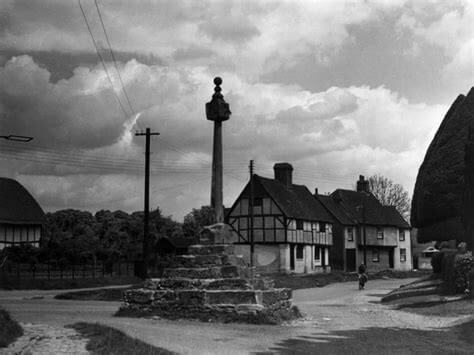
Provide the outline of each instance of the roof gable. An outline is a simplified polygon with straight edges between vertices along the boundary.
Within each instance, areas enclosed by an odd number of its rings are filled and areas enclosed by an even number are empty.
[[[270,196],[285,215],[290,218],[307,220],[328,222],[332,223],[333,219],[323,206],[311,193],[306,186],[293,184],[291,188],[288,188],[280,182],[275,180],[262,177],[255,175],[255,179]]]
[[[45,215],[41,207],[33,197],[20,183],[15,180],[7,178],[0,178],[0,222],[7,223],[36,223],[40,224],[45,222]]]
[[[358,223],[349,216],[342,206],[335,201],[331,196],[323,195],[318,195],[317,198],[322,204],[332,215],[338,222],[344,225],[355,225]]]
[[[348,217],[356,221],[360,224],[364,223],[374,225],[396,226],[397,227],[410,228],[410,226],[393,206],[383,206],[372,193],[361,192],[350,190],[339,189],[330,194],[331,198],[340,204],[344,209]]]

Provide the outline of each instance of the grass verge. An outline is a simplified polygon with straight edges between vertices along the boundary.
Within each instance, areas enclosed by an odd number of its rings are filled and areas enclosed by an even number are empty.
[[[427,316],[448,317],[465,316],[474,314],[474,299],[470,298],[465,298],[463,299],[449,302],[445,301],[433,302],[417,302],[412,304],[400,305],[399,308],[406,312]]]
[[[64,289],[86,288],[99,287],[113,285],[119,285],[134,284],[141,281],[139,278],[130,276],[126,277],[97,278],[93,279],[56,279],[49,280],[43,279],[23,279],[5,278],[0,280],[1,289],[12,290],[20,290],[37,289],[41,290]]]
[[[294,275],[296,274],[275,274],[265,275],[274,280],[275,282],[275,287],[280,288],[302,289],[306,288],[323,287],[329,284],[340,282],[349,282],[351,281],[356,282],[358,278],[357,274],[353,272],[352,273],[346,272],[334,271],[330,273]],[[370,284],[370,280],[386,278],[412,278],[429,276],[432,271],[400,271],[387,270],[368,274]]]
[[[0,308],[0,348],[5,347],[14,342],[19,336],[23,335],[23,330],[19,324],[15,320],[11,318],[8,312]]]
[[[55,299],[72,300],[82,300],[87,301],[91,300],[98,301],[122,301],[122,294],[124,290],[129,289],[122,287],[118,287],[116,288],[112,288],[91,290],[75,291],[63,293],[59,294],[54,297]],[[138,285],[130,287],[133,288],[138,287]]]
[[[86,349],[92,353],[92,355],[126,355],[130,354],[141,355],[170,355],[174,353],[165,349],[155,347],[139,340],[130,337],[124,333],[116,329],[99,324],[79,322],[67,327],[73,328],[85,338],[89,339]]]

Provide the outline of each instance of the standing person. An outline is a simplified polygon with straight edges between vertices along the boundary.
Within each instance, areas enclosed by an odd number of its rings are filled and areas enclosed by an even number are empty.
[[[366,282],[367,282],[368,278],[367,274],[366,273],[366,267],[363,263],[359,265],[358,270],[358,276],[359,286],[359,290],[363,290]]]

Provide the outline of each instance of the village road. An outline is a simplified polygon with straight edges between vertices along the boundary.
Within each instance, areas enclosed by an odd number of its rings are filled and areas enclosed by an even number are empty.
[[[387,279],[370,281],[365,291],[358,291],[356,283],[337,283],[322,288],[302,289],[294,292],[294,302],[305,315],[305,318],[288,325],[278,326],[262,326],[256,325],[203,323],[191,321],[171,321],[160,319],[117,318],[112,316],[119,306],[118,302],[56,300],[52,296],[65,291],[0,291],[0,305],[9,311],[14,318],[22,323],[43,324],[58,328],[81,321],[88,322],[97,322],[117,328],[132,336],[159,347],[182,354],[226,354],[315,353],[323,345],[332,345],[328,353],[338,353],[347,352],[347,348],[338,348],[338,343],[349,347],[349,353],[358,353],[350,344],[341,340],[366,336],[356,332],[366,329],[407,329],[411,331],[430,331],[452,326],[468,319],[423,316],[392,309],[379,303],[380,296],[397,287],[414,280]]]

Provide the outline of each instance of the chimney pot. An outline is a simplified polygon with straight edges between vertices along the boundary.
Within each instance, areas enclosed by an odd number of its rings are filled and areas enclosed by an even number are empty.
[[[317,198],[318,194],[318,188],[315,188],[315,193],[314,194]]]

